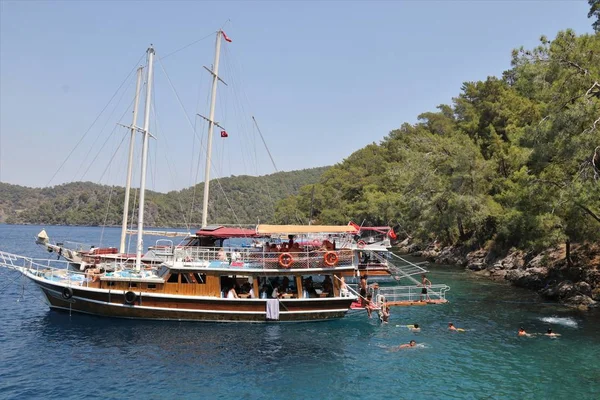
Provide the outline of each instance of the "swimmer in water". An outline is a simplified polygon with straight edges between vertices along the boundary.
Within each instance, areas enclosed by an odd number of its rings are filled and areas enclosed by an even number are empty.
[[[399,346],[398,347],[397,349],[411,348],[416,346],[416,342],[415,340],[411,340],[408,344],[403,344]]]
[[[552,330],[552,328],[548,328],[547,332],[545,334],[546,336],[551,337],[556,337],[560,336],[560,334],[554,333]]]
[[[414,324],[412,325],[407,325],[407,326],[411,331],[416,333],[421,331],[419,324]]]
[[[452,322],[449,322],[448,325],[448,330],[452,331],[463,332],[466,330],[462,328],[456,328]]]
[[[518,336],[530,336],[524,329],[523,327],[520,327],[518,331]]]

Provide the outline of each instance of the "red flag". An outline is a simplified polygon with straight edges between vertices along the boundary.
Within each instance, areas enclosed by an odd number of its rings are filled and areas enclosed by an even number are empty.
[[[393,240],[394,240],[398,237],[397,236],[394,231],[393,229],[392,229],[388,231],[388,236]]]
[[[352,221],[351,221],[347,224],[353,227],[358,231],[360,230],[360,226]]]
[[[222,138],[226,138],[228,137],[228,133],[227,132],[223,130],[220,134]]]
[[[224,39],[228,42],[232,42],[232,40],[226,35],[224,31],[221,31],[222,34]]]

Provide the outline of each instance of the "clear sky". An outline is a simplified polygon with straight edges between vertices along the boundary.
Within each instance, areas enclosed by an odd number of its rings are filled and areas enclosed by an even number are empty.
[[[415,123],[419,114],[428,111],[460,94],[461,83],[499,75],[510,66],[511,49],[521,46],[535,47],[541,34],[553,38],[558,31],[571,27],[578,33],[592,32],[587,1],[298,1],[219,1],[143,1],[0,1],[0,181],[39,188],[77,180],[124,185],[125,147],[116,148],[127,133],[115,123],[130,124],[135,77],[131,74],[112,102],[108,101],[152,42],[161,61],[156,63],[156,91],[152,129],[158,138],[151,146],[150,188],[159,191],[175,190],[203,180],[203,166],[195,178],[197,158],[203,163],[199,140],[193,141],[195,124],[198,138],[206,137],[205,125],[194,114],[208,115],[209,74],[201,67],[213,64],[214,35],[176,53],[168,55],[222,27],[233,42],[223,44],[220,74],[229,86],[219,85],[217,118],[226,128],[230,137],[222,140],[216,130],[214,176],[268,174],[274,171],[250,118],[255,115],[278,169],[286,171],[336,164],[365,145],[378,142],[404,122]],[[108,102],[109,106],[86,135],[86,131]],[[67,157],[83,136],[71,157]]]

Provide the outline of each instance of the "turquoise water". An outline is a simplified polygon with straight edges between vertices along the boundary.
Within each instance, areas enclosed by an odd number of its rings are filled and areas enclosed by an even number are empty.
[[[389,324],[381,325],[361,311],[338,321],[294,324],[226,324],[129,321],[50,312],[33,285],[12,271],[0,270],[0,399],[76,399],[85,397],[91,399],[197,399],[201,398],[238,399],[343,399],[347,398],[452,399],[600,399],[600,312],[580,313],[542,300],[534,293],[478,278],[455,267],[432,266],[430,277],[433,283],[448,283],[452,289],[448,294],[449,304],[423,307],[393,308]],[[35,256],[48,256],[32,243],[41,227],[0,225],[0,249]],[[83,241],[98,239],[100,228],[49,227],[47,232],[58,240],[79,235]],[[557,340],[542,336],[523,338],[515,336],[520,325],[530,332],[543,332],[549,327],[561,335]],[[106,229],[105,244],[116,245],[119,235],[118,229]],[[418,342],[417,348],[395,351],[390,349],[412,339]],[[449,320],[466,332],[448,332],[446,327]],[[421,333],[410,333],[406,324],[421,324]]]

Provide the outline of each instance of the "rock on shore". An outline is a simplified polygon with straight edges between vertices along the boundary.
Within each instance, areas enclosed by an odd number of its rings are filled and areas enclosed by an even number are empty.
[[[505,280],[516,286],[532,289],[538,292],[546,298],[558,301],[565,305],[583,310],[600,305],[600,244],[585,244],[581,245],[571,245],[571,264],[566,260],[565,245],[536,254],[514,249],[502,256],[498,256],[486,250],[480,249],[471,252],[463,246],[452,246],[441,248],[435,245],[431,245],[422,250],[416,248],[415,255],[422,256],[433,262],[441,264],[460,265],[480,275],[487,276],[495,280]]]

